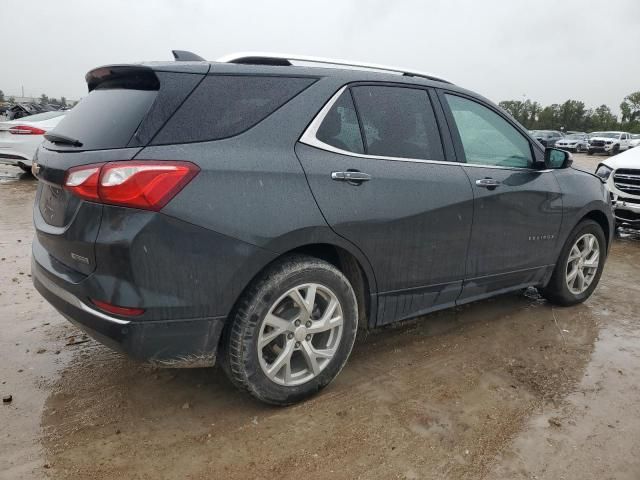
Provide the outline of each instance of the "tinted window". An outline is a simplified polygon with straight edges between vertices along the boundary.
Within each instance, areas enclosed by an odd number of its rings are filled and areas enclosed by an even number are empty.
[[[95,89],[72,109],[69,110],[61,121],[52,132],[78,140],[83,144],[81,150],[120,148],[125,147],[140,123],[144,118],[156,97],[158,91],[126,89]]]
[[[396,87],[378,86],[361,86],[352,89],[355,102],[362,123],[365,139],[365,153],[372,155],[407,158],[440,160],[444,159],[443,151],[435,117],[428,95],[425,90]]]
[[[255,125],[312,83],[314,79],[300,78],[248,76],[232,76],[215,75],[206,77],[154,139],[152,144],[180,143],[221,139],[239,134]]]
[[[317,139],[327,144],[340,149],[356,153],[364,153],[363,143],[356,113],[351,94],[347,89],[340,97],[328,112],[316,134]]]
[[[498,114],[486,107],[476,102],[460,97],[446,94],[446,98],[451,109],[462,142],[467,163],[514,167],[531,167],[533,162],[531,150],[528,140],[513,126]]]

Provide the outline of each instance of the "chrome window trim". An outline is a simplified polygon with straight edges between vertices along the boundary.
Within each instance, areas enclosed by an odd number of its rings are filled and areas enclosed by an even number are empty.
[[[519,171],[529,171],[543,173],[552,171],[551,169],[539,170],[526,167],[515,167],[475,164],[455,161],[419,159],[398,157],[383,156],[355,153],[335,147],[319,140],[316,135],[324,119],[330,110],[340,97],[351,85],[345,85],[338,90],[329,100],[318,113],[299,139],[299,142],[315,148],[347,156],[365,159],[378,160],[384,160],[402,162],[466,166],[476,168],[484,168],[499,169]],[[367,140],[362,139],[364,143]]]

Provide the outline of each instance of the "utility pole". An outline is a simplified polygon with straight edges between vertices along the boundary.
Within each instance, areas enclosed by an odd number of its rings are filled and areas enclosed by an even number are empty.
[[[25,86],[21,85],[21,95],[24,99],[24,87]]]

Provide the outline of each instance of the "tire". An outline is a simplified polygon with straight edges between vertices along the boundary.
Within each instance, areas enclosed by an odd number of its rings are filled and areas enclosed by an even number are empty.
[[[581,153],[582,150],[580,145],[578,144],[575,149],[575,153]]]
[[[316,393],[329,384],[339,373],[347,361],[355,340],[358,324],[358,309],[354,290],[345,276],[333,265],[317,258],[301,255],[294,255],[277,262],[252,282],[238,303],[224,332],[220,358],[223,368],[234,385],[266,403],[283,406],[298,402]],[[309,298],[315,284],[312,313],[309,319],[309,307],[301,307]],[[315,355],[322,351],[326,355],[331,352],[331,357]],[[334,319],[323,324],[323,318]],[[335,303],[335,311],[327,313]],[[343,323],[337,326],[340,315]],[[301,316],[301,323],[294,320]],[[259,338],[263,346],[258,348]]]
[[[564,306],[569,306],[584,302],[593,292],[597,286],[602,273],[606,256],[606,241],[603,230],[599,224],[591,220],[583,220],[573,229],[564,246],[549,282],[541,291],[542,295],[553,304]],[[574,292],[569,286],[570,280],[568,280],[569,270],[575,270],[570,266],[576,266],[575,260],[569,265],[570,255],[574,256],[574,248],[579,241],[583,243],[592,237],[598,242],[598,261],[595,271],[586,266],[587,276],[593,275],[590,279],[587,288],[582,291],[573,284]],[[588,265],[588,261],[593,259],[593,255],[584,258],[584,263]],[[579,282],[579,278],[574,279]]]
[[[592,150],[588,149],[587,151],[587,155],[592,156],[594,152]]]
[[[609,156],[613,156],[618,154],[619,152],[620,154],[620,146],[618,145],[614,145],[614,146],[608,153]]]

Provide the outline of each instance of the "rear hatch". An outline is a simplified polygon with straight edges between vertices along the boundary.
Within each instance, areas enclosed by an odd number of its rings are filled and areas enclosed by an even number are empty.
[[[63,188],[66,173],[70,168],[82,165],[130,160],[146,145],[203,78],[209,67],[206,63],[187,68],[176,66],[177,71],[158,71],[146,66],[116,66],[102,67],[86,74],[90,93],[50,132],[34,158],[39,182],[34,209],[34,221],[37,239],[34,243],[34,256],[49,255],[56,262],[45,262],[86,275],[96,270],[95,247],[104,206],[100,204],[80,199]]]

